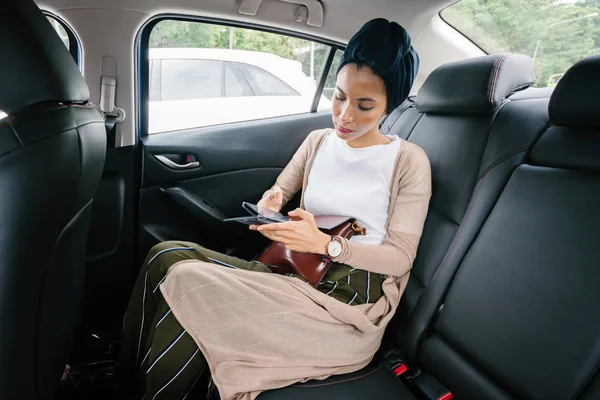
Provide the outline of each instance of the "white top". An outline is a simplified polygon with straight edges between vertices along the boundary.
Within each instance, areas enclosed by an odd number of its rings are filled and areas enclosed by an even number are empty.
[[[346,216],[356,218],[359,224],[367,229],[367,235],[355,235],[349,240],[374,245],[382,245],[386,232],[386,223],[388,218],[391,181],[395,164],[402,142],[395,136],[387,136],[392,142],[388,144],[371,146],[363,148],[352,148],[333,131],[325,139],[317,151],[309,176],[304,196],[305,209],[314,215],[329,215]]]

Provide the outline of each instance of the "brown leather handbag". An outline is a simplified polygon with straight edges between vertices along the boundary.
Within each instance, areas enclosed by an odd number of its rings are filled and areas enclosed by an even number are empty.
[[[270,267],[274,272],[283,274],[290,273],[295,273],[301,276],[305,279],[314,287],[318,285],[329,268],[331,264],[331,260],[326,259],[319,254],[298,252],[288,250],[285,245],[279,242],[273,241],[257,258],[256,260]],[[348,239],[355,234],[366,235],[366,229],[359,226],[357,222],[354,218],[338,216],[315,216],[315,220],[320,230],[327,234],[342,237]]]

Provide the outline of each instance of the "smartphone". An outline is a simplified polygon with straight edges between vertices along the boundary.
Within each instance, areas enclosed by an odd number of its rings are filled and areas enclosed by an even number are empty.
[[[250,214],[250,216],[230,218],[222,220],[225,222],[239,222],[248,225],[256,225],[286,222],[291,220],[284,215],[278,212],[263,208],[251,203],[243,202],[242,205],[245,210]]]
[[[285,222],[289,221],[289,218],[282,214],[278,212],[258,206],[254,204],[243,202],[242,205],[247,211],[258,219],[266,220],[270,223]]]

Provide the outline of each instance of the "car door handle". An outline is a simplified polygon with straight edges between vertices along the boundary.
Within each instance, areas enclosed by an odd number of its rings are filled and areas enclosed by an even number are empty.
[[[200,167],[200,165],[199,161],[195,161],[184,164],[180,164],[173,161],[167,157],[163,155],[155,155],[156,158],[162,163],[168,167],[174,169],[179,170],[183,170],[196,168]]]

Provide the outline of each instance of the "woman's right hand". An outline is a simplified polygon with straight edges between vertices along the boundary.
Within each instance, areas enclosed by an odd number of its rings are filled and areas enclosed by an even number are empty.
[[[260,208],[265,208],[277,212],[279,212],[282,207],[283,201],[283,193],[280,187],[276,186],[264,193],[263,198],[256,204]]]

